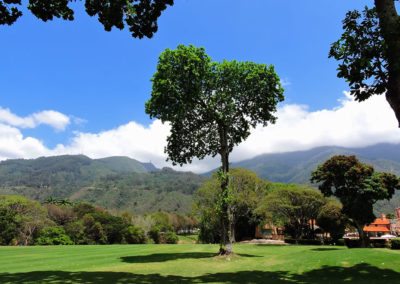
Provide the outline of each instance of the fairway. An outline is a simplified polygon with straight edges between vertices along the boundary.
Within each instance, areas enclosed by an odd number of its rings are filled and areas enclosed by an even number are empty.
[[[350,283],[400,283],[400,252],[387,249],[348,249],[344,247],[312,246],[275,246],[235,245],[234,250],[238,254],[228,261],[215,255],[219,247],[215,245],[201,245],[184,244],[180,245],[119,245],[97,246],[60,246],[38,247],[0,247],[0,283],[194,283],[341,283],[351,281]]]

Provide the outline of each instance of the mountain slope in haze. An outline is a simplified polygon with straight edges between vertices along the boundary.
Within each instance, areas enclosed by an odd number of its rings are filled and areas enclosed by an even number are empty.
[[[144,163],[125,157],[112,157],[100,159],[91,159],[82,155],[66,155],[64,156],[46,157],[28,160],[19,159],[0,162],[0,194],[16,194],[40,201],[43,201],[49,197],[60,198],[67,198],[77,201],[86,201],[110,209],[118,209],[127,210],[137,213],[163,211],[174,213],[189,213],[193,195],[205,179],[192,173],[179,172],[166,168],[159,170],[150,163]]]
[[[390,172],[400,176],[400,144],[379,144],[370,147],[360,148],[328,147],[330,146],[313,148],[312,150],[259,155],[254,158],[231,164],[231,167],[242,167],[255,172],[261,177],[273,182],[303,184],[309,184],[312,170],[316,170],[318,165],[335,155],[354,155],[363,162],[374,166],[375,170]],[[213,171],[203,174],[209,177]]]

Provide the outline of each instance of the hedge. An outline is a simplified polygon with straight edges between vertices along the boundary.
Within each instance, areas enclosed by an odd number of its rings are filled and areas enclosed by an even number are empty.
[[[398,239],[393,239],[390,241],[391,245],[391,249],[400,249],[400,238],[396,238]]]

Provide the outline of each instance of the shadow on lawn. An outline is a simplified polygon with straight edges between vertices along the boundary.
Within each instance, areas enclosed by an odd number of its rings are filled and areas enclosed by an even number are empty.
[[[120,258],[123,262],[134,263],[145,263],[158,262],[162,262],[181,259],[192,259],[211,258],[219,255],[215,253],[197,252],[193,253],[168,253],[145,255],[140,256],[140,255],[122,257]],[[260,256],[245,254],[235,254],[241,257],[262,257]]]
[[[0,283],[86,283],[90,284],[105,283],[136,283],[140,284],[155,283],[164,283],[168,284],[177,283],[231,283],[235,284],[244,283],[308,283],[312,284],[323,283],[392,283],[397,283],[400,278],[400,273],[387,269],[383,269],[362,263],[349,268],[333,266],[327,266],[301,274],[290,274],[286,271],[265,272],[263,271],[250,271],[228,272],[202,275],[198,277],[170,276],[165,276],[158,274],[139,274],[119,272],[78,272],[56,271],[37,271],[33,272],[9,274],[5,273],[0,273]]]
[[[337,248],[313,248],[315,249],[311,249],[311,251],[335,251],[340,249]]]

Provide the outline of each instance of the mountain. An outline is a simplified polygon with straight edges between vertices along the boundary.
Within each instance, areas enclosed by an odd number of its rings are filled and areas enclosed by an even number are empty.
[[[205,179],[192,173],[178,172],[168,168],[160,170],[150,163],[143,163],[127,157],[111,157],[99,159],[91,159],[82,155],[63,155],[65,156],[45,157],[29,160],[19,159],[0,162],[0,194],[15,194],[42,201],[50,197],[59,198],[67,198],[77,201],[86,201],[110,209],[122,209],[138,213],[160,211],[166,211],[174,213],[189,213],[193,194]]]
[[[334,155],[354,155],[363,162],[374,166],[375,170],[389,172],[400,175],[400,144],[378,144],[373,146],[362,148],[350,148],[330,146],[320,147],[305,151],[299,151],[260,155],[250,159],[230,164],[233,167],[242,167],[254,171],[261,177],[273,182],[304,184],[309,184],[311,173],[320,164]],[[210,176],[214,170],[203,174],[205,176]]]

